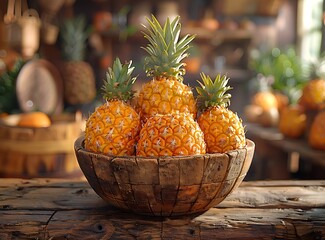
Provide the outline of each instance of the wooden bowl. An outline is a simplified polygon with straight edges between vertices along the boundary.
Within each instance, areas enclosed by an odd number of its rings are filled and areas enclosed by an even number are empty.
[[[75,151],[80,167],[91,186],[99,196],[115,207],[136,213],[147,215],[162,216],[172,216],[204,212],[222,201],[234,190],[238,187],[244,178],[250,166],[253,157],[255,145],[251,140],[247,140],[247,145],[245,148],[232,151],[222,154],[210,154],[191,156],[169,157],[161,157],[111,156],[95,153],[88,151],[84,148],[84,136],[82,136],[75,141]]]

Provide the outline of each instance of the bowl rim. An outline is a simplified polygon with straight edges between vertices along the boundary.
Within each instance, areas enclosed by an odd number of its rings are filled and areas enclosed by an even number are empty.
[[[81,134],[75,141],[74,146],[76,152],[82,151],[86,154],[96,155],[97,156],[99,155],[110,158],[128,159],[132,158],[133,159],[141,159],[145,160],[154,159],[176,159],[193,158],[198,157],[196,158],[205,157],[215,157],[228,156],[234,153],[238,152],[238,150],[246,149],[247,152],[252,151],[254,151],[255,147],[255,143],[251,140],[247,138],[246,139],[246,144],[244,148],[241,148],[233,150],[228,151],[224,153],[211,153],[192,155],[167,156],[147,156],[125,155],[123,156],[98,153],[87,150],[84,146],[85,135]]]

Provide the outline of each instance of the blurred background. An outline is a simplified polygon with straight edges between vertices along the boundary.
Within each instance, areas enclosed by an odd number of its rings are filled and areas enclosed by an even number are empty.
[[[267,179],[315,179],[324,178],[325,160],[325,114],[321,115],[325,104],[324,56],[325,44],[324,37],[325,7],[323,0],[197,0],[162,1],[144,0],[135,1],[126,0],[2,0],[0,5],[0,114],[2,121],[0,125],[0,176],[36,177],[69,176],[81,175],[75,160],[72,145],[77,136],[82,132],[85,118],[102,102],[101,88],[106,71],[117,55],[122,61],[133,61],[138,78],[137,91],[147,79],[143,69],[144,51],[141,47],[147,44],[143,34],[146,18],[154,14],[160,22],[179,15],[182,23],[182,34],[195,34],[186,63],[186,74],[183,82],[195,88],[202,71],[213,77],[219,73],[227,74],[230,80],[232,99],[230,108],[240,116],[246,126],[247,136],[257,144],[253,163],[246,180]],[[20,115],[35,111],[43,113],[50,118],[50,126],[47,131],[34,134],[38,124],[42,121],[38,115],[31,122],[32,134],[18,126]],[[46,141],[47,147],[36,145]],[[60,146],[53,150],[53,144]],[[70,148],[63,147],[70,143]],[[18,149],[35,149],[23,151]]]

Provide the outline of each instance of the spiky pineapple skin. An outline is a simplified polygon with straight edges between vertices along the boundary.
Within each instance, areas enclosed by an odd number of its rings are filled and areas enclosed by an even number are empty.
[[[207,153],[223,153],[232,150],[245,147],[246,143],[244,127],[240,118],[233,112],[227,108],[218,106],[214,106],[209,108],[200,115],[198,119],[198,123],[204,134],[205,141],[207,145]]]
[[[144,84],[140,90],[137,103],[137,107],[141,113],[141,117],[144,122],[150,117],[157,114],[180,113],[189,113],[194,118],[196,118],[197,111],[196,102],[192,91],[190,87],[176,80],[172,79],[164,78],[154,79]]]
[[[148,120],[141,129],[139,141],[137,147],[137,156],[180,156],[189,155],[206,154],[206,145],[204,141],[203,133],[198,124],[192,117],[191,115],[182,113],[178,114],[156,115],[148,119]]]
[[[95,110],[88,119],[86,123],[85,134],[85,148],[90,151],[98,153],[102,153],[112,155],[135,155],[135,147],[140,129],[140,118],[137,112],[129,105],[119,100],[115,100],[106,102]]]
[[[67,103],[72,105],[81,104],[85,104],[91,102],[95,98],[96,94],[96,87],[94,73],[92,68],[87,62],[81,61],[67,61],[61,64],[61,69],[62,76],[64,83],[64,98]]]

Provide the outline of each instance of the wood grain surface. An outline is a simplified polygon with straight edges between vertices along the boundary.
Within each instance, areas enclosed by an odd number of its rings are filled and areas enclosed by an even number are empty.
[[[201,214],[170,218],[164,217],[152,217],[133,214],[110,206],[97,195],[84,179],[34,179],[30,180],[14,179],[0,179],[0,239],[99,239],[325,239],[325,180],[319,181],[270,181],[244,182],[220,204]]]

